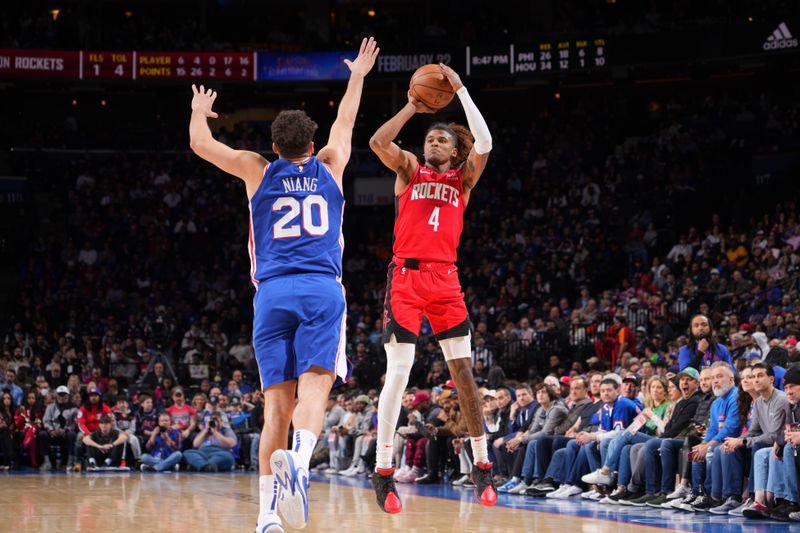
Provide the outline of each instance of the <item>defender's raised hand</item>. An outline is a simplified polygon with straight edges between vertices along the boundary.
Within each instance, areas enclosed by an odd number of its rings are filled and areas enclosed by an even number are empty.
[[[344,62],[350,70],[352,75],[366,76],[374,66],[375,60],[381,49],[377,47],[377,43],[372,36],[362,40],[358,56],[352,61],[345,59]]]
[[[191,108],[193,112],[196,111],[210,118],[218,118],[218,114],[211,109],[217,96],[217,92],[210,89],[206,90],[202,84],[199,89],[199,91],[193,83],[192,88],[194,95],[191,104]]]

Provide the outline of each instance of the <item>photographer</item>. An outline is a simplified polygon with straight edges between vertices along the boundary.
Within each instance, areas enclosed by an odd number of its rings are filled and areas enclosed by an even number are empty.
[[[145,446],[149,453],[142,454],[141,461],[141,471],[152,470],[157,472],[161,472],[173,468],[177,471],[182,455],[180,451],[182,440],[182,433],[178,427],[171,428],[171,416],[167,413],[161,413],[158,418],[158,425],[155,431],[152,432],[150,437]]]
[[[184,454],[186,461],[197,470],[214,472],[231,470],[236,459],[231,451],[238,442],[235,433],[223,423],[222,413],[215,410],[210,415],[201,430],[194,439],[193,444],[195,449],[187,450]]]

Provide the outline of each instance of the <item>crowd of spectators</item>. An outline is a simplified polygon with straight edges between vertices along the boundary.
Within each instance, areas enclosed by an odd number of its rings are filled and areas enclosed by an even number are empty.
[[[199,2],[192,6],[192,16],[186,17],[186,3],[165,2],[156,6],[134,5],[111,5],[89,10],[82,4],[66,3],[59,5],[37,1],[9,6],[9,12],[0,24],[0,46],[27,48],[177,50],[261,49],[280,50],[313,50],[334,47],[350,47],[366,35],[377,35],[383,44],[398,48],[425,45],[442,46],[442,42],[469,44],[477,42],[507,44],[508,40],[531,39],[534,34],[600,32],[604,35],[637,34],[703,28],[718,29],[725,26],[790,17],[798,7],[784,0],[697,3],[686,0],[670,0],[654,2],[584,2],[572,0],[563,2],[515,3],[513,10],[499,11],[482,2],[427,8],[424,2],[378,4],[374,6],[340,4],[330,8],[310,2],[264,7],[257,3]]]

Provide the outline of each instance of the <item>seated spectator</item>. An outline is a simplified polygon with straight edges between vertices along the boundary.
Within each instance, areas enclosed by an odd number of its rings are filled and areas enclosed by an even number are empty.
[[[601,384],[601,396],[603,404],[600,410],[600,422],[596,431],[579,433],[574,440],[569,441],[566,447],[556,452],[546,474],[549,478],[561,481],[562,485],[559,489],[546,495],[551,498],[564,499],[583,493],[580,485],[582,476],[590,471],[592,464],[600,466],[600,449],[599,444],[603,441],[609,441],[625,430],[633,421],[640,411],[636,404],[631,399],[620,394],[620,377],[615,375],[606,375]],[[561,457],[556,461],[556,455]]]
[[[347,477],[352,477],[366,472],[366,464],[363,457],[367,450],[371,441],[375,439],[374,424],[373,416],[376,412],[368,395],[360,395],[354,399],[354,407],[356,414],[356,422],[349,432],[349,437],[354,440],[354,450],[352,459],[349,468],[339,473],[341,475]]]
[[[62,385],[56,389],[56,401],[46,407],[43,419],[43,430],[38,433],[39,448],[44,456],[42,468],[46,470],[52,467],[59,469],[63,467],[66,458],[66,468],[72,468],[75,462],[75,444],[78,431],[77,420],[79,409],[76,404],[71,402],[69,391],[66,386]]]
[[[154,407],[153,397],[148,393],[141,393],[138,398],[139,404],[139,408],[135,414],[136,421],[135,425],[137,438],[142,442],[147,442],[150,438],[153,432],[157,430],[158,420],[158,413]]]
[[[128,442],[132,452],[134,459],[138,460],[141,456],[141,445],[136,433],[136,420],[135,413],[130,409],[128,399],[123,393],[116,396],[116,404],[112,409],[112,413],[115,423],[115,427],[121,431],[125,432],[128,438]]]
[[[5,372],[5,382],[0,384],[0,391],[9,391],[15,405],[17,406],[22,404],[23,400],[23,389],[16,383],[17,379],[17,372],[11,368],[7,368]]]
[[[358,418],[353,400],[340,395],[340,398],[336,400],[343,406],[345,413],[342,417],[339,424],[332,427],[329,434],[330,466],[326,471],[327,474],[334,474],[349,467],[349,462],[346,463],[347,459],[347,450],[350,432],[355,428]]]
[[[185,403],[185,398],[184,391],[182,387],[177,386],[172,389],[171,394],[173,404],[164,411],[172,418],[171,426],[177,426],[181,433],[181,441],[189,439],[190,434],[196,423],[197,417],[197,411],[191,406]]]
[[[740,392],[735,385],[733,371],[727,362],[719,362],[711,365],[713,390],[716,398],[711,407],[709,424],[702,442],[692,449],[694,460],[692,466],[692,487],[695,498],[688,502],[682,503],[679,508],[693,512],[697,509],[706,510],[722,504],[720,497],[723,490],[722,486],[713,487],[713,471],[721,471],[722,454],[714,453],[727,438],[738,436],[742,433],[743,423],[740,416],[737,400],[740,394],[747,395],[745,391]],[[731,485],[729,481],[725,488],[730,496],[741,491],[741,482],[737,488]]]
[[[522,436],[520,447],[520,452],[516,456],[511,479],[504,485],[498,488],[498,492],[508,492],[514,494],[522,494],[528,489],[532,487],[533,482],[532,478],[535,464],[535,447],[534,441],[546,436],[554,435],[568,415],[568,411],[554,387],[545,383],[540,383],[535,388],[535,397],[539,406],[533,416],[534,420],[528,429]]]
[[[160,472],[174,468],[177,472],[182,456],[181,450],[182,444],[182,433],[179,427],[168,413],[161,413],[158,418],[158,426],[151,434],[145,445],[146,452],[141,457],[141,471],[151,470]]]
[[[116,430],[113,426],[113,417],[109,414],[104,414],[99,417],[98,422],[99,427],[84,438],[84,443],[87,451],[89,468],[110,467],[117,467],[124,466],[121,462],[125,459],[126,451],[127,434],[123,431]]]
[[[764,448],[756,452],[752,469],[754,480],[754,501],[743,509],[743,516],[750,518],[771,518],[783,521],[800,519],[800,494],[798,494],[798,478],[796,450],[800,442],[800,389],[800,369],[794,367],[788,369],[784,377],[784,390],[788,403],[785,415],[786,429],[778,434],[778,438],[772,448]],[[779,504],[777,499],[782,499],[783,503]]]
[[[753,390],[757,396],[753,403],[751,418],[747,432],[742,437],[728,437],[717,452],[722,454],[721,459],[723,485],[731,488],[722,496],[727,499],[720,505],[708,510],[713,514],[726,514],[742,506],[742,495],[741,484],[745,474],[745,464],[757,465],[755,457],[759,450],[766,449],[771,450],[779,440],[784,429],[784,424],[788,403],[784,392],[774,387],[774,374],[771,366],[764,363],[758,363],[751,366]],[[751,470],[747,490],[748,495],[753,495],[755,491],[755,477]],[[742,513],[747,507],[741,509]]]
[[[93,432],[99,429],[99,418],[103,415],[112,415],[111,408],[101,402],[101,392],[99,388],[90,384],[87,390],[87,395],[88,399],[80,408],[78,414],[77,421],[79,432],[76,443],[77,447],[77,461],[73,469],[79,471],[82,466],[84,445],[83,440]]]
[[[582,478],[582,482],[593,485],[611,485],[613,481],[613,476],[618,470],[621,457],[626,446],[644,442],[654,437],[662,434],[667,422],[667,412],[672,404],[669,400],[667,394],[669,386],[665,377],[653,376],[647,384],[644,407],[644,411],[638,414],[634,422],[610,442],[602,468]],[[619,485],[621,489],[627,484],[627,480]]]
[[[519,448],[522,442],[523,436],[534,420],[534,413],[539,406],[533,396],[531,387],[525,383],[521,383],[515,389],[517,401],[511,407],[509,414],[510,420],[507,434],[494,440],[493,445],[497,461],[496,466],[497,472],[507,480],[511,477],[511,472],[517,454],[520,453]]]
[[[18,461],[16,450],[14,444],[15,425],[14,424],[14,414],[15,406],[11,391],[7,389],[2,392],[2,396],[0,400],[0,470],[6,470],[13,469]]]
[[[38,432],[41,431],[44,412],[43,404],[40,402],[34,389],[25,394],[25,401],[24,405],[19,406],[15,413],[14,418],[17,442],[15,444],[21,455],[27,457],[29,465],[35,468],[38,467],[41,460],[38,447]]]
[[[232,380],[236,382],[239,390],[243,394],[251,393],[255,390],[252,385],[244,381],[242,370],[237,369],[232,372]]]
[[[205,417],[202,429],[195,437],[193,443],[193,449],[187,450],[184,454],[185,461],[196,470],[209,472],[226,471],[232,470],[236,458],[231,451],[237,444],[237,439],[235,433],[223,423],[222,412],[214,411]]]
[[[432,403],[430,394],[425,391],[417,391],[411,406],[414,410],[408,415],[409,426],[399,429],[400,434],[406,438],[405,453],[405,466],[394,474],[395,481],[403,483],[411,483],[423,476],[426,465],[425,447],[431,435],[427,428],[429,424],[434,424],[441,409]]]

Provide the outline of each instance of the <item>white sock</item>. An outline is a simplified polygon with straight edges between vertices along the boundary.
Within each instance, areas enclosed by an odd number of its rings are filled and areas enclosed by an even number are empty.
[[[407,384],[415,353],[415,344],[399,343],[393,341],[384,345],[387,355],[387,370],[384,385],[380,395],[378,406],[378,418],[376,458],[376,468],[387,469],[392,467],[393,444],[395,431],[402,404],[402,396]]]
[[[489,463],[486,435],[485,434],[479,437],[470,437],[471,444],[473,455],[473,461],[475,464],[480,463]]]
[[[317,436],[308,430],[300,429],[295,431],[293,440],[294,442],[293,451],[297,452],[300,456],[303,466],[308,469],[310,462],[310,460],[317,442]]]
[[[259,478],[259,494],[260,498],[259,505],[260,507],[259,516],[276,513],[277,493],[277,483],[274,475],[261,475]]]

